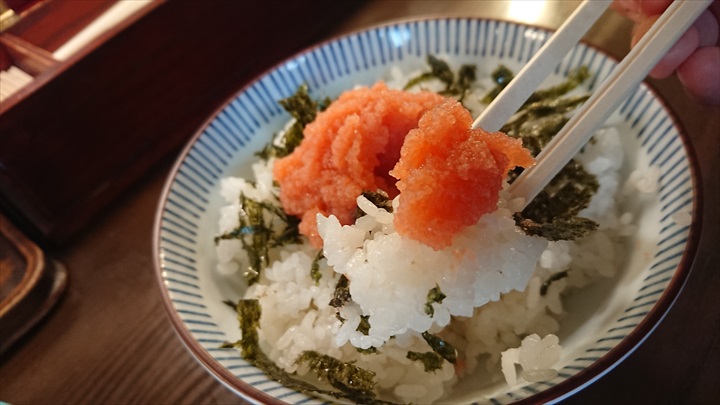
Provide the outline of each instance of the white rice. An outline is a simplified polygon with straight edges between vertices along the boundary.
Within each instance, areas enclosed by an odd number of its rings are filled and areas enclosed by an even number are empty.
[[[399,236],[391,225],[393,215],[383,210],[369,210],[361,226],[341,226],[335,217],[318,217],[318,230],[324,242],[324,255],[336,273],[345,274],[351,282],[350,291],[354,304],[343,308],[340,315],[347,319],[336,336],[336,344],[341,345],[348,341],[354,346],[364,349],[383,346],[391,337],[414,331],[418,333],[447,326],[453,316],[471,316],[474,308],[499,299],[500,294],[524,289],[535,265],[547,243],[544,239],[524,235],[516,229],[511,210],[500,208],[493,213],[483,216],[477,224],[466,229],[457,237],[450,248],[437,251],[419,242]],[[433,303],[434,313],[432,317],[424,312],[428,291],[437,286],[448,296],[440,303]],[[360,315],[370,316],[371,327],[368,336],[356,330]],[[358,205],[362,207],[373,204],[359,196]]]
[[[294,364],[302,351],[315,350],[375,372],[379,389],[392,401],[431,403],[449,394],[460,377],[473,373],[482,362],[492,374],[503,375],[509,384],[554,379],[561,348],[556,336],[564,310],[561,296],[571,289],[583,287],[601,277],[612,277],[622,254],[622,236],[633,233],[633,215],[617,212],[616,195],[630,192],[630,185],[620,187],[619,171],[623,163],[623,152],[617,131],[610,127],[599,131],[577,159],[598,178],[600,187],[590,206],[580,214],[598,221],[601,228],[582,240],[550,242],[521,233],[511,219],[517,203],[502,193],[497,212],[486,215],[456,237],[451,247],[438,251],[395,233],[392,214],[359,197],[358,206],[367,214],[348,226],[342,226],[334,216],[318,216],[318,230],[324,242],[323,250],[326,260],[320,260],[321,278],[317,286],[308,272],[317,252],[307,245],[293,245],[273,253],[272,264],[257,283],[248,289],[245,297],[258,299],[262,308],[259,333],[266,353],[283,369],[303,375],[309,371]],[[274,161],[253,165],[255,185],[240,178],[223,179],[220,190],[228,205],[221,209],[219,232],[226,232],[238,226],[239,196],[241,192],[250,198],[278,203],[271,175]],[[425,372],[420,362],[406,359],[407,351],[428,352],[430,348],[420,334],[426,330],[439,335],[458,349],[459,368],[445,361],[441,370]],[[227,276],[242,272],[246,258],[239,241],[223,240],[217,246],[218,272]],[[341,273],[349,279],[352,300],[339,311],[345,322],[338,321],[335,308],[328,306]],[[438,285],[447,298],[433,304],[434,315],[425,312],[428,291]],[[646,193],[658,179],[638,173],[628,184],[639,184]],[[555,274],[569,270],[567,276],[550,284],[545,294],[540,293],[543,282]],[[362,316],[369,316],[369,335],[356,331]],[[379,354],[362,354],[356,349],[379,348]]]

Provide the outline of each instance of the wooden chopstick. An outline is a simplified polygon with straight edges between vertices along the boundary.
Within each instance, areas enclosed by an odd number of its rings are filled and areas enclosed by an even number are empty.
[[[498,131],[513,115],[568,53],[581,39],[587,31],[607,9],[612,2],[604,0],[585,0],[526,64],[511,81],[476,119],[472,124],[472,128],[482,128],[489,132]]]
[[[522,197],[526,206],[587,142],[592,135],[628,95],[639,85],[649,72],[697,18],[710,4],[712,0],[675,0],[630,52],[613,70],[597,89],[554,138],[545,147],[537,157],[535,165],[525,170],[510,186],[509,193],[513,198]]]

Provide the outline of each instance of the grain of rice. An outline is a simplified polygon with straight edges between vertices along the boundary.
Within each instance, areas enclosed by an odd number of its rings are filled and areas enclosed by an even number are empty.
[[[687,211],[679,211],[671,214],[671,219],[677,226],[683,227],[691,225],[692,221],[692,214]]]

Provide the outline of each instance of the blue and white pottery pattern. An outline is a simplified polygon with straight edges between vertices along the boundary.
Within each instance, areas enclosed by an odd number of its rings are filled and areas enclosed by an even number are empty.
[[[234,312],[220,301],[227,298],[237,299],[239,286],[227,285],[214,272],[214,243],[219,207],[219,182],[224,176],[249,174],[248,167],[255,154],[290,118],[277,104],[277,100],[292,95],[300,84],[307,83],[314,98],[333,97],[357,84],[370,84],[387,75],[391,66],[397,65],[407,72],[425,67],[427,54],[442,55],[455,66],[466,63],[478,64],[478,76],[486,76],[501,63],[517,71],[543,44],[552,33],[544,29],[493,20],[445,18],[398,23],[365,30],[323,44],[296,55],[245,87],[202,127],[180,156],[166,185],[156,218],[154,244],[158,276],[170,316],[186,346],[212,374],[235,392],[255,402],[320,403],[326,402],[288,389],[264,375],[233,350],[219,349],[219,344],[240,338]],[[614,118],[623,138],[630,144],[628,154],[636,167],[660,167],[658,199],[641,219],[639,235],[650,235],[647,259],[630,260],[615,288],[605,321],[595,323],[592,335],[575,343],[571,358],[564,362],[555,380],[501,389],[486,397],[466,394],[466,403],[508,404],[522,399],[552,401],[564,398],[596,380],[630,354],[647,337],[667,311],[687,276],[699,233],[700,192],[698,172],[690,147],[672,113],[650,88],[641,84],[619,108]],[[556,81],[578,66],[587,65],[594,76],[588,87],[591,91],[617,64],[611,57],[580,43],[563,60],[555,71]],[[673,220],[677,213],[692,213],[693,224],[680,225]]]

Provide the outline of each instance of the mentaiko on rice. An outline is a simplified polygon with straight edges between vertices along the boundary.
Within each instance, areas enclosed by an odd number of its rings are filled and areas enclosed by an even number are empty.
[[[622,237],[632,231],[631,216],[620,214],[616,205],[623,154],[617,132],[611,128],[601,130],[576,158],[573,168],[541,198],[543,218],[528,212],[517,213],[522,205],[504,192],[507,171],[519,164],[527,165],[509,145],[486,151],[477,145],[482,135],[469,134],[453,139],[458,129],[440,135],[436,127],[423,138],[421,116],[444,102],[446,111],[426,121],[438,122],[449,116],[443,127],[469,128],[470,113],[426,90],[416,103],[419,87],[451,95],[469,105],[477,105],[478,93],[487,93],[488,86],[459,78],[454,81],[414,80],[410,91],[392,90],[393,84],[354,89],[371,99],[373,89],[392,93],[392,101],[367,100],[334,110],[333,124],[320,128],[309,126],[316,118],[315,110],[324,108],[303,95],[286,106],[302,100],[314,110],[293,114],[295,118],[264,152],[262,159],[253,165],[254,179],[223,178],[220,191],[228,205],[222,208],[217,241],[218,272],[234,276],[245,273],[250,285],[237,307],[243,327],[243,340],[231,345],[241,347],[246,358],[283,383],[298,390],[349,398],[359,402],[397,402],[430,403],[450,395],[458,381],[485,368],[490,380],[501,374],[510,385],[519,380],[540,381],[554,378],[562,350],[556,336],[564,310],[561,294],[612,274],[622,253]],[[525,142],[529,135],[534,155],[547,141],[543,128],[557,127],[557,118],[565,119],[565,110],[549,117],[533,114],[533,104],[527,104],[504,131]],[[332,151],[328,156],[291,156],[301,143],[293,135],[323,132],[307,142],[319,144],[310,154]],[[242,303],[257,301],[260,309],[252,322],[243,321]],[[578,195],[579,205],[562,203],[564,209],[554,213],[555,199]],[[553,102],[578,105],[583,99],[553,94]],[[479,213],[472,203],[481,204],[491,199],[491,209]],[[495,180],[488,180],[493,166],[503,174]],[[574,240],[564,240],[569,233],[585,235]],[[292,199],[282,192],[293,189],[298,198]],[[488,159],[495,163],[489,168],[477,163]],[[414,103],[395,103],[402,96]],[[498,188],[489,198],[485,188]],[[465,141],[470,147],[452,149]],[[453,220],[463,226],[444,226]],[[311,187],[297,187],[305,179]],[[414,204],[414,211],[402,209]]]

